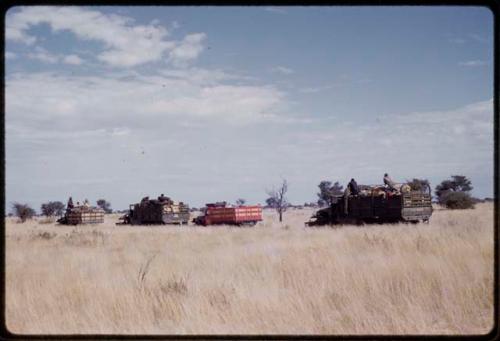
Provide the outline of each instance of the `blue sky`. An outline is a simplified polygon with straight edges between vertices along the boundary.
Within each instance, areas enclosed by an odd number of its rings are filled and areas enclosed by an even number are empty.
[[[478,7],[15,7],[6,14],[6,206],[15,201],[27,202],[37,208],[49,199],[65,201],[70,194],[77,200],[107,198],[115,209],[121,209],[145,196],[163,193],[196,206],[219,200],[233,202],[241,196],[251,202],[265,202],[265,191],[285,178],[290,182],[289,198],[294,204],[316,200],[317,184],[322,180],[340,181],[344,185],[352,176],[361,184],[380,183],[384,172],[389,172],[398,182],[415,177],[428,178],[433,186],[454,174],[464,174],[472,180],[476,197],[493,196],[493,17],[489,9]]]

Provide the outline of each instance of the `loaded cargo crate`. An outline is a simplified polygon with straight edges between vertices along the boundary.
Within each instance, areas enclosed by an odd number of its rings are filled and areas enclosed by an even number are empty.
[[[64,224],[70,225],[87,224],[98,224],[104,222],[104,212],[101,208],[89,207],[76,207],[67,210],[64,216],[58,220],[59,223]]]

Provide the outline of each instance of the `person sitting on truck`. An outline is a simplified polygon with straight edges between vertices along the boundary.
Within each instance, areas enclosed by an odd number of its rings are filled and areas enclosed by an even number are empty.
[[[359,193],[359,188],[355,180],[352,178],[348,185],[350,192],[350,194],[354,195],[358,195]]]
[[[385,185],[387,185],[390,189],[394,191],[397,190],[396,187],[396,183],[389,177],[388,173],[385,173],[384,176],[383,180]]]

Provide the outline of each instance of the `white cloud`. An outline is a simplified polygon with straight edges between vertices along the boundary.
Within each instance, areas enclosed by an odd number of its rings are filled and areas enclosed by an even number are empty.
[[[398,114],[379,116],[380,124],[363,123],[355,124],[345,121],[325,124],[321,127],[293,132],[293,136],[288,136],[287,140],[295,142],[289,151],[285,148],[283,157],[292,162],[295,154],[300,155],[301,162],[308,165],[307,173],[309,178],[318,179],[330,179],[347,181],[353,176],[362,184],[380,183],[382,173],[389,172],[401,181],[415,177],[429,178],[433,185],[453,174],[459,173],[470,177],[473,183],[482,181],[482,192],[491,193],[492,188],[485,187],[487,183],[492,183],[493,173],[493,101],[489,100],[450,110]],[[305,182],[298,174],[296,179],[290,179],[296,183]]]
[[[186,36],[181,42],[176,44],[176,45],[170,53],[170,59],[174,65],[183,66],[187,63],[197,58],[203,50],[203,42],[206,37],[206,33],[194,33]]]
[[[132,66],[160,60],[165,52],[174,46],[173,42],[164,40],[168,34],[167,30],[163,27],[155,24],[147,25],[134,25],[134,20],[128,17],[113,14],[107,15],[98,11],[75,7],[54,7],[35,6],[31,7],[22,7],[20,11],[8,15],[6,21],[6,38],[15,41],[31,44],[35,42],[36,38],[29,35],[28,31],[30,27],[44,23],[49,24],[53,32],[70,31],[80,39],[102,42],[106,49],[96,57],[100,60],[114,66]]]
[[[486,61],[478,60],[472,60],[470,61],[459,62],[458,64],[462,66],[473,67],[488,65]]]
[[[81,65],[83,61],[78,55],[71,54],[71,55],[64,56],[63,61],[64,63],[74,65]]]
[[[6,79],[6,112],[11,122],[29,126],[51,126],[55,120],[66,127],[76,127],[87,129],[93,125],[113,126],[118,122],[122,122],[123,127],[154,126],[160,121],[185,117],[212,118],[216,117],[221,122],[232,122],[242,124],[261,121],[277,114],[284,104],[285,94],[271,86],[232,85],[225,82],[233,77],[220,71],[189,69],[179,73],[169,70],[159,71],[158,75],[150,76],[133,75],[135,73],[100,76],[65,76],[55,73],[15,74]]]
[[[285,75],[289,75],[294,73],[295,72],[291,69],[286,67],[280,66],[275,66],[277,67],[273,67],[272,70],[274,72],[280,73]]]
[[[54,54],[48,51],[44,48],[39,46],[34,47],[34,52],[27,53],[25,57],[43,62],[43,63],[54,64],[64,62],[62,63],[73,65],[80,65],[84,62],[79,56],[75,54],[67,55]]]
[[[35,46],[35,52],[28,53],[27,56],[28,58],[38,60],[45,63],[54,64],[58,62],[60,57],[56,55],[49,52],[45,49],[41,47],[37,46],[36,48]]]
[[[6,51],[5,54],[5,59],[15,59],[17,58],[17,54],[12,52]]]

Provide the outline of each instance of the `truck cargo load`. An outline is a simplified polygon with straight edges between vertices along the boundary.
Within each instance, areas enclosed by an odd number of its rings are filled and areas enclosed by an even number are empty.
[[[336,201],[329,207],[319,210],[312,216],[310,221],[306,222],[306,226],[310,226],[344,224],[404,222],[425,222],[429,221],[433,210],[431,200],[431,192],[429,184],[424,189],[414,190],[407,184],[401,184],[396,192],[382,185],[367,186],[363,186],[358,195],[350,195],[347,193],[336,197]]]
[[[192,220],[196,224],[205,226],[210,225],[222,224],[233,225],[255,225],[257,222],[262,221],[262,207],[259,205],[230,207],[223,203],[217,203],[213,204],[207,204],[202,215]]]
[[[168,197],[162,195],[155,199],[143,198],[140,203],[132,204],[129,207],[129,212],[120,218],[121,222],[117,223],[118,224],[145,225],[152,224],[187,224],[189,221],[190,214],[188,205],[181,202],[175,202]]]
[[[100,208],[95,207],[75,206],[77,207],[68,208],[64,216],[57,220],[58,223],[67,225],[90,224],[98,224],[104,222],[104,210]]]

